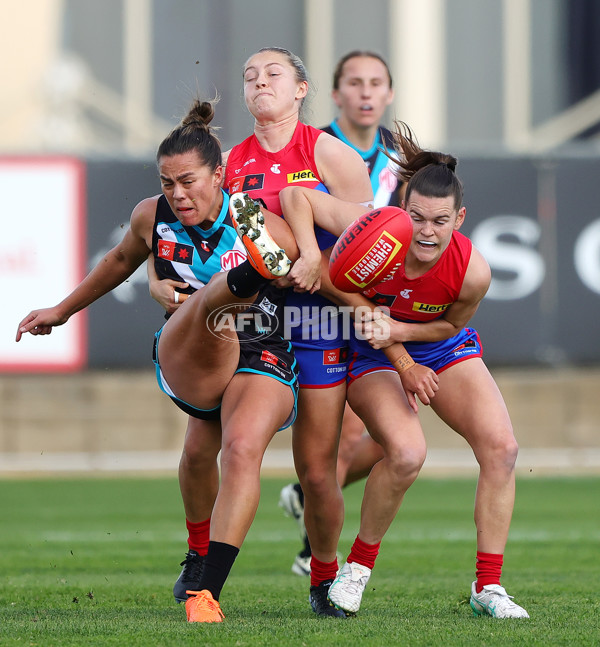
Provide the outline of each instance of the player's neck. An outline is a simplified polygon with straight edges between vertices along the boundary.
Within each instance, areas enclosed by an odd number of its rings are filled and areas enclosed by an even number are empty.
[[[345,136],[354,146],[363,151],[369,150],[373,145],[379,125],[375,124],[368,126],[358,126],[341,115],[337,120],[337,124]]]
[[[281,120],[261,123],[255,122],[254,133],[261,147],[270,152],[277,152],[283,149],[291,141],[298,123],[298,118],[296,113]]]

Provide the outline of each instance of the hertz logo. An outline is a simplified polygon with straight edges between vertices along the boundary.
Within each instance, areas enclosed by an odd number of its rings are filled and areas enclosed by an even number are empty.
[[[309,169],[304,170],[290,173],[287,174],[287,180],[288,184],[305,181],[318,181],[314,173]]]
[[[451,304],[445,304],[439,305],[419,303],[420,302],[414,302],[412,308],[413,311],[421,312],[436,313],[442,312],[446,310]]]

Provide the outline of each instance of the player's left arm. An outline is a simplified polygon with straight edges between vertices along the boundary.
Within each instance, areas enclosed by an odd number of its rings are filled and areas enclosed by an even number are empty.
[[[433,321],[420,323],[409,323],[394,320],[379,313],[374,314],[366,313],[363,318],[362,331],[374,348],[385,348],[392,343],[417,341],[426,342],[442,341],[455,335],[463,329],[475,314],[490,285],[491,273],[488,263],[477,249],[473,247],[461,290],[456,301],[449,306],[442,317]],[[384,330],[389,329],[389,336],[387,340]]]
[[[320,281],[319,277],[321,253],[315,235],[314,228],[315,224],[338,237],[347,226],[366,211],[366,207],[353,203],[344,201],[321,191],[303,187],[290,186],[283,189],[279,195],[283,215],[297,242],[300,257],[295,263],[288,276],[289,281],[299,292],[308,289],[312,292],[319,288]]]
[[[365,207],[365,211],[373,207],[373,191],[369,174],[363,159],[355,150],[340,140],[327,133],[321,133],[315,145],[315,158],[319,174],[329,193],[346,201],[360,204]]]
[[[336,138],[323,132],[316,141],[314,154],[318,172],[329,193],[298,187],[288,187],[281,191],[279,195],[282,212],[296,239],[300,256],[288,276],[288,280],[298,291],[309,290],[313,293],[319,286],[320,251],[314,233],[314,223],[337,236],[356,218],[372,206],[373,195],[369,175],[363,160],[354,150]]]

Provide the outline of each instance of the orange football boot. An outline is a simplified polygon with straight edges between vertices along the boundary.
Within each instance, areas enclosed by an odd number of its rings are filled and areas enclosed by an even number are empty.
[[[270,235],[265,225],[264,217],[260,210],[260,203],[250,198],[246,193],[235,193],[230,197],[229,208],[230,214],[238,235],[247,251],[248,259],[256,270],[264,277],[268,279],[276,279],[286,275],[290,271],[291,263],[284,250],[280,248]]]
[[[185,591],[189,596],[185,604],[187,617],[188,622],[204,622],[208,623],[217,622],[222,622],[225,617],[218,602],[214,599],[210,591],[206,590],[199,591]]]

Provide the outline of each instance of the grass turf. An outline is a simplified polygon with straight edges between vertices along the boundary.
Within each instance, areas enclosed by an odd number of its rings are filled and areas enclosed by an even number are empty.
[[[184,607],[175,603],[170,592],[186,549],[182,507],[175,478],[94,478],[90,479],[0,480],[0,574],[0,645],[118,645],[123,646],[216,645],[319,645],[352,647],[356,645],[600,645],[598,586],[600,579],[600,478],[519,479],[517,500],[504,568],[503,584],[530,613],[531,620],[507,621],[473,617],[467,600],[474,570],[475,536],[472,513],[475,482],[471,479],[419,479],[412,487],[398,517],[387,534],[358,616],[345,621],[315,617],[308,605],[308,579],[292,575],[290,565],[300,545],[296,523],[283,517],[277,505],[279,491],[286,481],[264,478],[261,503],[256,519],[220,598],[227,619],[220,625],[186,624]],[[345,490],[347,515],[339,549],[345,557],[357,531],[362,483]]]

